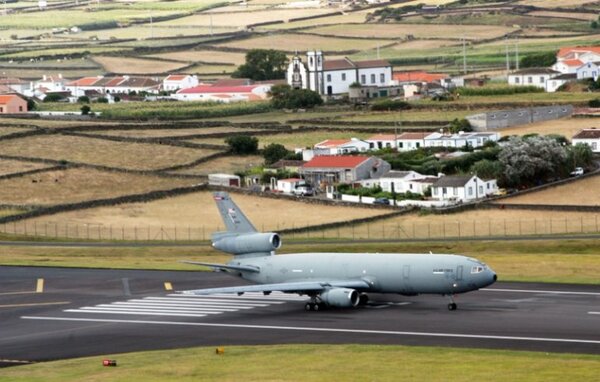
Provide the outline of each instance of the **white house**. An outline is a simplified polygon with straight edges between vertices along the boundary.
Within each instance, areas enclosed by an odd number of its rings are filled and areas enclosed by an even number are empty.
[[[305,183],[304,179],[298,178],[289,178],[287,179],[281,179],[277,180],[276,186],[276,190],[280,192],[291,194],[296,187],[300,185],[304,185]]]
[[[366,86],[388,86],[392,80],[392,65],[386,60],[353,61],[348,58],[330,60],[326,60],[321,51],[308,51],[305,65],[298,55],[294,56],[287,69],[287,83],[294,88],[310,89],[322,95],[334,95],[348,93],[351,85],[355,83]]]
[[[577,81],[577,73],[569,73],[567,74],[561,74],[551,78],[546,83],[546,92],[556,92],[560,87],[569,82]]]
[[[498,189],[495,179],[488,180],[484,180],[474,175],[467,175],[463,176],[444,176],[435,181],[431,186],[432,198],[441,201],[455,201],[466,202],[484,198],[489,195],[493,195]]]
[[[383,175],[379,179],[379,185],[381,186],[382,190],[387,192],[404,193],[409,192],[423,194],[430,185],[437,180],[437,177],[430,176],[426,176],[414,171],[396,171],[392,170]]]
[[[569,74],[576,73],[577,69],[583,65],[584,65],[583,61],[582,61],[578,59],[570,59],[568,60],[558,61],[550,68],[556,71],[560,72],[564,74]]]
[[[545,68],[528,68],[526,69],[520,70],[509,74],[508,79],[508,84],[514,86],[534,86],[546,89],[546,82],[551,78],[561,73],[553,69]]]
[[[302,152],[304,161],[310,161],[314,156],[335,155],[340,155],[352,153],[367,152],[370,148],[370,144],[367,142],[354,137],[349,139],[331,139],[325,140],[314,145],[312,149],[303,150]]]
[[[579,60],[583,63],[600,61],[600,46],[585,46],[583,47],[565,47],[561,48],[557,54],[557,62],[562,62],[568,60]]]
[[[577,80],[591,78],[596,81],[600,72],[600,61],[598,62],[588,62],[582,65],[576,69]]]
[[[80,79],[72,81],[66,84],[65,88],[74,96],[79,96],[84,95],[86,91],[95,91],[99,93],[124,94],[144,92],[156,94],[159,92],[161,84],[158,80],[150,77],[126,76],[112,76],[110,77],[97,76],[93,77],[84,77]]]
[[[162,89],[166,91],[173,91],[195,87],[199,84],[198,77],[195,75],[176,74],[172,74],[163,79]]]
[[[397,136],[394,134],[376,134],[364,140],[369,143],[371,149],[377,150],[387,148],[396,148],[397,144],[396,140]]]
[[[182,101],[213,101],[226,103],[244,101],[254,101],[266,99],[271,88],[272,84],[262,84],[258,85],[238,86],[222,86],[200,85],[190,88],[180,90],[173,94],[172,98]]]
[[[424,143],[425,147],[447,147],[460,148],[468,145],[474,148],[481,147],[488,141],[492,141],[497,142],[500,138],[500,134],[493,132],[460,132],[457,134],[452,134],[432,133],[424,138]]]
[[[397,143],[398,151],[406,151],[415,150],[422,147],[425,147],[425,138],[432,134],[428,132],[409,132],[407,133],[403,133],[399,135],[397,139]]]
[[[585,144],[589,146],[595,154],[600,152],[600,129],[592,128],[587,129],[582,129],[576,134],[572,137],[572,145],[581,144]]]

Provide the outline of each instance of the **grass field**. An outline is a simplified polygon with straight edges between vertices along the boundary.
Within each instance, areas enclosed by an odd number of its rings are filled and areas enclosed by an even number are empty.
[[[228,78],[231,73],[235,71],[237,67],[233,65],[223,65],[215,64],[217,65],[205,64],[200,64],[189,68],[184,71],[198,75],[207,79],[205,75],[215,75],[218,77]]]
[[[182,51],[158,54],[152,55],[147,57],[153,57],[177,60],[185,62],[198,62],[198,61],[210,63],[230,63],[239,66],[245,62],[245,53],[215,51],[207,50],[188,50],[186,51]]]
[[[16,133],[27,131],[30,131],[31,129],[20,127],[14,127],[4,126],[0,126],[0,137],[11,134]]]
[[[264,162],[264,158],[262,156],[252,155],[247,156],[229,156],[217,158],[203,163],[191,168],[175,171],[176,174],[203,175],[207,175],[211,173],[221,173],[234,174],[240,171],[244,171],[260,165]]]
[[[93,60],[103,67],[106,72],[131,74],[148,74],[163,73],[177,70],[187,65],[186,64],[177,62],[170,62],[159,60],[133,58],[129,57],[95,56],[94,56]]]
[[[70,161],[130,169],[140,169],[144,170],[157,169],[191,162],[202,157],[215,153],[215,150],[186,148],[151,144],[118,142],[87,138],[60,135],[49,138],[45,136],[36,136],[13,140],[0,142],[0,152],[9,155],[16,155],[49,159]],[[72,149],[77,146],[77,150]]]
[[[562,7],[576,7],[585,5],[597,2],[593,0],[561,0],[560,5]],[[516,2],[521,5],[529,5],[543,7],[548,5],[547,0],[520,0]]]
[[[221,47],[243,49],[247,50],[252,49],[275,49],[288,52],[312,50],[315,47],[327,52],[335,52],[357,50],[373,49],[379,46],[389,44],[390,40],[372,39],[363,39],[339,38],[287,33],[288,34],[276,34],[264,36],[253,37],[241,40],[237,40],[215,45]]]
[[[408,34],[412,35],[416,38],[422,38],[461,39],[474,40],[496,38],[515,31],[518,28],[499,26],[462,25],[459,29],[454,25],[437,25],[433,29],[431,25],[425,24],[341,24],[314,28],[304,31],[334,36],[356,37],[389,38],[405,38]]]
[[[49,167],[49,165],[38,163],[26,162],[14,160],[0,159],[0,175],[4,175],[26,171],[44,168]],[[4,190],[0,190],[0,194],[1,192]],[[0,183],[2,182],[0,179]]]
[[[205,380],[210,381],[283,381],[363,380],[394,381],[401,375],[413,380],[448,381],[497,380],[501,369],[502,378],[516,382],[527,381],[592,381],[596,375],[595,371],[600,367],[600,356],[475,349],[460,349],[440,347],[416,347],[415,346],[362,345],[286,345],[254,346],[227,346],[223,356],[215,356],[213,347],[207,347],[108,355],[104,357],[91,357],[43,363],[4,369],[0,380],[15,381],[129,380],[162,381],[168,380],[189,381]],[[115,368],[104,368],[100,367],[102,358],[117,359],[119,366]]]
[[[126,137],[149,138],[174,137],[184,137],[190,135],[215,134],[218,133],[231,133],[250,134],[254,131],[260,131],[255,129],[230,127],[200,127],[198,128],[188,128],[166,129],[135,129],[113,130],[98,130],[88,131],[92,134],[100,134],[110,136]]]
[[[359,11],[357,12],[347,13],[343,15],[339,15],[324,17],[316,19],[295,21],[279,24],[268,25],[257,27],[257,30],[265,31],[266,30],[287,30],[301,28],[305,28],[324,25],[332,25],[352,23],[361,23],[365,21],[367,15],[367,11]]]
[[[595,119],[581,118],[564,118],[557,120],[547,121],[501,129],[500,131],[502,135],[522,135],[536,133],[543,135],[554,134],[564,135],[570,141],[572,137],[583,128],[600,127],[600,122]]]
[[[76,168],[59,171],[51,171],[10,179],[0,180],[0,199],[1,203],[21,205],[20,204],[50,205],[62,203],[70,203],[88,200],[114,197],[124,195],[148,192],[153,190],[170,189],[182,186],[188,186],[198,182],[192,179],[163,178],[155,176],[118,173]]]
[[[499,203],[510,204],[535,204],[564,205],[600,206],[600,194],[596,192],[590,192],[590,190],[596,190],[600,189],[600,176],[593,176],[595,177],[585,178],[578,181],[532,193],[502,199]]]

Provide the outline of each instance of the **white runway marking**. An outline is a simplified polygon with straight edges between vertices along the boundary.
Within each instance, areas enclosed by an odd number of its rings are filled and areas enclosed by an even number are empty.
[[[473,334],[423,332],[395,331],[373,330],[349,329],[327,328],[256,325],[232,324],[207,323],[191,322],[131,320],[71,318],[63,317],[22,316],[23,319],[59,321],[116,323],[133,324],[164,325],[187,326],[232,328],[247,329],[270,330],[299,331],[312,332],[347,333],[377,335],[413,336],[428,337],[451,338],[488,339],[494,340],[517,341],[544,342],[571,343],[589,344],[600,345],[600,340],[571,339],[567,338],[524,337],[516,336],[481,335]]]
[[[502,292],[526,293],[548,294],[569,295],[579,295],[596,296],[600,296],[600,293],[596,292],[588,292],[566,291],[559,291],[537,290],[510,289],[486,288],[482,289],[479,291]]]
[[[107,304],[101,304],[73,309],[64,310],[64,312],[70,313],[135,315],[139,316],[148,315],[182,317],[204,317],[211,315],[219,314],[283,304],[289,301],[305,301],[302,297],[284,294],[279,292],[266,296],[261,293],[250,293],[244,296],[230,295],[214,295],[205,296],[178,294],[170,294],[165,297],[147,297],[139,299],[132,299],[125,301],[119,301]]]
[[[588,312],[588,314],[593,315],[600,315],[600,312]]]

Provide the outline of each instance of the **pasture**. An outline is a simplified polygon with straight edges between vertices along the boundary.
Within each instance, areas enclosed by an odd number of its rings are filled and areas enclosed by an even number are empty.
[[[41,163],[27,162],[5,159],[0,159],[0,176],[39,169],[49,167],[49,165]]]
[[[133,58],[129,57],[109,56],[94,56],[93,60],[104,68],[103,69],[107,72],[118,74],[137,74],[141,75],[148,74],[154,74],[175,71],[185,66],[187,64],[178,62],[160,60]]]
[[[193,167],[170,172],[174,174],[195,175],[201,175],[205,176],[211,173],[222,173],[233,174],[253,168],[262,165],[264,161],[263,156],[253,155],[249,155],[245,156],[226,156],[207,161]]]
[[[570,140],[576,133],[585,128],[600,127],[600,123],[596,119],[584,118],[565,118],[556,120],[539,122],[530,124],[501,129],[500,131],[502,135],[515,135],[538,134],[543,135],[556,134],[564,136]]]
[[[154,54],[146,57],[153,57],[192,63],[193,62],[200,62],[218,64],[231,64],[238,66],[245,62],[245,54],[243,53],[206,50],[192,50],[173,52],[168,53]]]
[[[217,152],[209,149],[195,149],[162,145],[155,145],[143,143],[116,142],[98,139],[59,135],[52,137],[52,145],[48,144],[48,136],[34,136],[21,139],[0,142],[0,150],[3,154],[50,159],[59,161],[63,160],[80,163],[139,170],[154,170],[175,165],[188,163]],[[77,150],[72,149],[77,146]]]
[[[165,129],[161,128],[141,129],[106,130],[88,131],[93,134],[99,134],[109,136],[123,137],[140,138],[170,138],[174,137],[179,138],[191,135],[205,135],[212,134],[233,133],[248,134],[258,130],[245,128],[227,127],[200,127],[196,128],[187,128]]]
[[[600,190],[600,175],[578,180],[571,183],[546,189],[536,192],[502,199],[499,203],[508,204],[533,204],[556,205],[600,206],[600,193],[596,192],[590,192],[590,190]]]

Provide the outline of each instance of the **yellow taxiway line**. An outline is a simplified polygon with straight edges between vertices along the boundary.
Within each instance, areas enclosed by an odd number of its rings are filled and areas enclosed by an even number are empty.
[[[0,308],[24,307],[35,306],[57,305],[63,305],[71,303],[68,301],[63,301],[61,302],[55,302],[35,303],[15,304],[4,305],[0,305]]]
[[[172,284],[169,282],[164,282],[164,286],[165,290],[170,291],[174,290],[173,289]]]
[[[44,279],[42,278],[38,278],[40,279],[37,279],[36,293],[42,293],[44,289]]]

